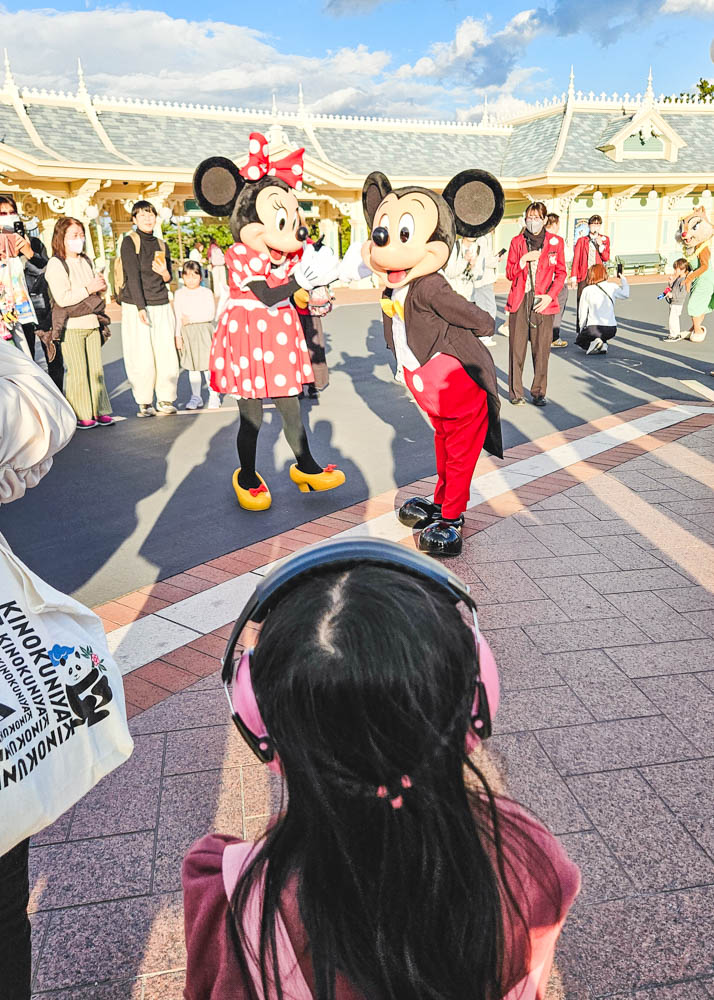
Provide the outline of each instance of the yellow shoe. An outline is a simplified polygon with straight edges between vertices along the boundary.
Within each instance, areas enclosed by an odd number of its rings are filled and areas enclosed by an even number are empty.
[[[240,472],[240,467],[233,473],[232,483],[240,506],[244,509],[254,511],[260,511],[269,509],[272,502],[272,497],[264,481],[260,475],[256,476],[260,481],[260,486],[254,489],[243,489],[238,482],[238,476]]]
[[[301,492],[306,493],[312,490],[317,491],[327,491],[340,486],[345,482],[345,474],[333,465],[328,465],[321,473],[313,474],[307,474],[300,471],[296,465],[292,465],[289,470],[290,478],[298,487]]]

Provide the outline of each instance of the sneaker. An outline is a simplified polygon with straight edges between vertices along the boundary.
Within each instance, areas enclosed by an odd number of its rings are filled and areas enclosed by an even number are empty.
[[[195,410],[203,408],[203,401],[201,397],[197,395],[192,395],[189,400],[185,407],[186,410]],[[159,404],[160,407],[162,404]]]
[[[139,408],[137,412],[137,417],[143,418],[146,417],[152,417],[156,415],[156,411],[151,404],[139,404]]]
[[[479,338],[484,345],[488,347],[496,346],[496,341],[495,337],[491,336],[489,337],[483,337]]]
[[[97,426],[97,421],[93,419],[88,420],[77,420],[77,429],[89,429],[93,428]]]
[[[603,341],[599,338],[595,338],[588,347],[586,351],[586,355],[588,355],[599,352],[603,346]]]
[[[519,398],[511,399],[510,401],[512,405],[525,405],[525,399],[522,397],[517,397]]]
[[[177,408],[171,403],[167,401],[157,401],[156,412],[161,415],[171,415],[177,413]]]
[[[97,424],[104,426],[114,425],[115,421],[114,417],[110,414],[106,415],[99,415],[96,419]]]
[[[608,349],[608,347],[607,343],[603,343],[597,353],[601,353],[603,354],[607,353]]]
[[[402,367],[400,365],[397,369],[394,375],[394,379],[398,384],[406,385],[406,381],[404,376]]]
[[[207,409],[212,410],[219,409],[221,406],[221,401],[220,396],[216,393],[210,391]]]
[[[551,347],[554,348],[564,348],[568,346],[568,342],[560,338],[552,342]]]
[[[684,335],[680,333],[680,334],[669,335],[661,339],[665,342],[677,342],[686,339]]]
[[[545,407],[547,403],[546,396],[532,396],[532,402],[534,406],[541,407]]]
[[[503,335],[507,337],[509,336],[509,324],[507,320],[499,327],[498,332]]]

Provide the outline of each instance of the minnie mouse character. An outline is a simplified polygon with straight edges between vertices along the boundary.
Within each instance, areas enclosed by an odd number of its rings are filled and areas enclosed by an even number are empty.
[[[393,190],[385,174],[374,172],[365,179],[362,196],[364,213],[373,234],[362,250],[363,261],[387,287],[382,303],[386,344],[395,355],[413,397],[428,416],[434,429],[438,480],[433,501],[419,496],[408,500],[397,512],[400,522],[420,530],[418,549],[433,555],[458,555],[462,548],[463,515],[469,500],[471,479],[482,447],[500,458],[503,454],[499,414],[500,409],[494,361],[479,338],[493,336],[494,318],[454,291],[440,271],[448,261],[457,234],[474,239],[491,231],[499,223],[504,211],[504,193],[495,176],[472,168],[455,175],[441,196],[425,188],[411,186]]]
[[[248,510],[267,510],[271,504],[270,490],[255,468],[258,436],[262,420],[262,400],[271,397],[282,418],[285,435],[296,459],[289,476],[301,492],[330,490],[345,482],[345,474],[332,465],[320,467],[310,452],[298,398],[303,383],[313,382],[313,371],[297,312],[289,300],[300,288],[308,291],[337,279],[337,260],[330,248],[303,246],[308,230],[300,226],[298,201],[294,190],[302,177],[302,148],[277,161],[269,161],[267,139],[258,133],[250,134],[248,163],[240,169],[228,158],[212,157],[199,164],[194,176],[194,194],[203,211],[212,216],[230,216],[231,233],[236,241],[225,254],[230,294],[217,325],[210,353],[211,389],[237,396],[240,418],[237,444],[239,467],[233,474],[233,484],[240,506]]]

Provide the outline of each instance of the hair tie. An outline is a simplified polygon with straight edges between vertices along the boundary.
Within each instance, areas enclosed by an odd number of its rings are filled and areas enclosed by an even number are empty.
[[[403,798],[402,793],[390,798],[390,804],[392,808],[396,810],[402,808],[403,804]],[[405,774],[400,777],[400,786],[405,790],[413,788],[410,775]],[[381,785],[377,787],[376,797],[383,799],[389,797],[389,791],[386,785]]]

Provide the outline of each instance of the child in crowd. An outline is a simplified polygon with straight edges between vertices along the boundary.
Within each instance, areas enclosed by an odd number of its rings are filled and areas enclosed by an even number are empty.
[[[182,368],[188,371],[191,395],[185,409],[196,410],[204,407],[201,391],[203,373],[209,390],[208,410],[220,407],[220,395],[211,389],[208,369],[211,345],[215,326],[216,304],[213,292],[201,284],[202,276],[201,264],[190,259],[184,265],[181,273],[184,284],[176,292],[173,303],[176,320],[175,340]]]
[[[680,258],[674,261],[669,294],[664,295],[669,305],[668,336],[662,339],[669,342],[678,341],[685,338],[688,331],[681,331],[681,315],[687,295],[686,278],[691,269],[688,261],[684,258]]]
[[[237,837],[210,833],[190,849],[183,866],[187,963],[186,1000],[238,1000],[282,996],[297,1000],[442,997],[544,998],[558,933],[579,888],[579,873],[554,836],[513,801],[494,795],[471,752],[481,720],[474,721],[475,693],[495,712],[496,698],[486,676],[488,658],[495,678],[495,666],[485,641],[461,616],[459,597],[424,574],[355,557],[351,564],[311,566],[282,589],[263,622],[258,647],[243,659],[233,682],[235,636],[226,655],[228,696],[247,729],[261,731],[253,747],[276,749],[269,766],[280,771],[287,785],[287,803],[256,843],[243,846]]]
[[[624,275],[620,275],[614,280],[608,280],[607,271],[603,263],[597,263],[589,267],[585,285],[582,291],[578,308],[579,330],[575,343],[589,354],[603,354],[607,352],[607,342],[615,336],[617,331],[617,324],[615,312],[615,298],[629,298],[629,285]]]

